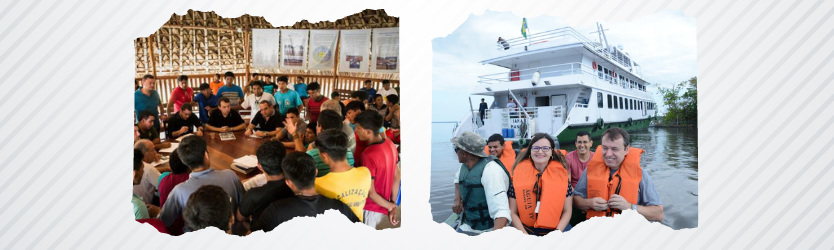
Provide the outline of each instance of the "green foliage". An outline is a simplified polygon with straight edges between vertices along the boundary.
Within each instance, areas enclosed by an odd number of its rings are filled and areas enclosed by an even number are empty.
[[[665,88],[658,86],[658,90],[662,96],[663,100],[663,104],[667,107],[667,111],[663,119],[663,123],[670,124],[697,124],[697,77],[694,77],[687,81],[684,81],[674,85],[670,88]]]

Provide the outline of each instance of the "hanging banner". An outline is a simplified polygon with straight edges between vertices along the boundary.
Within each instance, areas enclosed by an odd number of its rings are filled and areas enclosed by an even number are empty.
[[[337,42],[339,35],[339,30],[310,30],[310,47],[311,51],[309,55],[308,69],[313,70],[333,70],[335,61],[335,53]]]
[[[291,30],[285,29],[281,31],[281,47],[281,68],[288,69],[307,69],[307,54],[309,30]]]
[[[252,29],[252,66],[256,68],[279,68],[279,45],[280,33],[278,29]]]
[[[385,73],[398,72],[399,66],[399,33],[398,28],[382,28],[378,29],[373,29],[373,51],[372,53],[373,57],[371,71],[376,72]]]
[[[369,68],[370,41],[371,31],[370,29],[362,29],[360,30],[341,30],[340,36],[339,57],[339,71],[344,72],[368,72]]]

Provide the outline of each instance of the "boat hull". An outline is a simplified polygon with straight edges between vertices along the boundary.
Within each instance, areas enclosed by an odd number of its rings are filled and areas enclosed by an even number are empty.
[[[561,144],[570,143],[575,142],[577,133],[581,131],[587,131],[591,134],[591,138],[601,138],[602,134],[609,128],[618,127],[630,132],[647,129],[651,119],[642,119],[640,120],[633,120],[630,124],[629,121],[608,123],[604,124],[602,128],[598,128],[595,124],[575,126],[569,126],[558,135],[557,138]]]

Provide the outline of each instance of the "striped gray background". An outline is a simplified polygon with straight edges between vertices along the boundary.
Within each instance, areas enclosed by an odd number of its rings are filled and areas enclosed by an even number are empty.
[[[831,127],[834,93],[832,65],[834,25],[834,2],[819,0],[795,1],[760,0],[719,1],[669,0],[597,1],[520,1],[460,2],[442,1],[395,3],[388,1],[349,2],[345,1],[133,1],[122,3],[100,0],[0,1],[0,141],[0,246],[5,249],[88,248],[232,248],[275,247],[364,248],[468,247],[511,248],[529,246],[652,248],[832,248],[834,220],[829,214],[834,207],[834,181]],[[375,232],[360,225],[347,225],[342,217],[330,213],[325,220],[299,219],[269,234],[257,233],[245,238],[226,236],[213,229],[174,238],[157,234],[153,229],[133,223],[129,197],[130,124],[132,113],[133,38],[151,34],[175,12],[182,14],[189,8],[205,11],[213,10],[228,18],[247,13],[266,17],[273,25],[289,25],[304,18],[312,22],[337,19],[368,8],[385,8],[390,15],[401,17],[403,100],[403,118],[404,228]],[[513,11],[522,16],[553,15],[579,26],[598,20],[624,21],[666,9],[679,9],[698,20],[698,63],[700,118],[699,228],[675,231],[658,224],[651,224],[630,213],[616,219],[595,219],[566,234],[552,234],[542,238],[524,237],[514,230],[505,230],[478,237],[465,237],[431,221],[429,202],[429,124],[432,116],[425,100],[431,100],[431,39],[448,34],[471,13],[481,13],[486,9]]]

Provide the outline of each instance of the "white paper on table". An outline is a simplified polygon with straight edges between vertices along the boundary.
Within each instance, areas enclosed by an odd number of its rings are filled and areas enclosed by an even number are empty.
[[[171,143],[171,146],[167,148],[158,150],[161,153],[172,153],[178,147],[179,143]]]
[[[257,162],[257,157],[254,155],[248,155],[241,157],[234,160],[233,163],[235,165],[242,168],[252,168],[257,166],[258,160]]]

